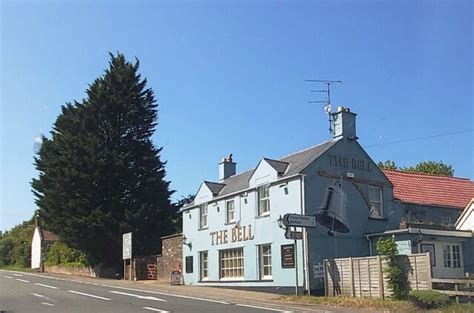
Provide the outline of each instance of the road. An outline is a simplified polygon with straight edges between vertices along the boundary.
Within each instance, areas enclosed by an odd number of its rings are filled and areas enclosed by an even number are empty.
[[[290,312],[273,308],[249,305],[183,295],[118,286],[111,284],[102,284],[100,280],[94,281],[78,281],[55,277],[49,277],[31,273],[24,273],[0,270],[0,312],[69,312],[73,313],[80,312],[112,312],[116,313],[127,312],[141,312],[145,313],[156,312],[164,313],[173,312],[191,313],[208,312],[243,313],[257,312],[255,313]]]

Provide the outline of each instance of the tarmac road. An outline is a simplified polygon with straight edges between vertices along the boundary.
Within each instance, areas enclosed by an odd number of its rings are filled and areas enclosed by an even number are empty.
[[[55,277],[51,277],[30,273],[16,272],[0,270],[0,312],[69,312],[73,313],[80,312],[112,312],[116,313],[127,312],[159,312],[163,313],[172,312],[194,313],[207,312],[243,313],[292,312],[287,310],[241,303],[234,303],[229,301],[212,299],[208,297],[199,297],[120,286],[111,284],[110,281],[92,280],[81,281]]]

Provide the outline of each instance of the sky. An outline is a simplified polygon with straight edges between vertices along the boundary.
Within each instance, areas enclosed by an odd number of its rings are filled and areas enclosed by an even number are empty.
[[[442,161],[454,167],[456,176],[474,179],[473,70],[473,5],[471,1],[342,1],[0,1],[0,76],[0,230],[5,230],[33,216],[35,205],[30,183],[38,174],[33,163],[35,138],[41,134],[48,135],[64,103],[84,99],[86,88],[108,67],[109,53],[123,52],[128,60],[140,59],[141,73],[155,93],[159,106],[159,124],[152,138],[155,145],[163,148],[161,157],[166,163],[167,178],[171,183],[174,199],[196,192],[202,180],[218,181],[218,161],[232,152],[239,172],[255,167],[262,157],[279,158],[330,139],[327,118],[322,104],[308,101],[324,100],[324,94],[309,92],[324,87],[304,81],[308,79],[343,80],[342,85],[333,85],[331,92],[332,106],[347,106],[357,114],[357,132],[360,142],[374,161],[394,160],[398,166],[410,166],[426,160]]]

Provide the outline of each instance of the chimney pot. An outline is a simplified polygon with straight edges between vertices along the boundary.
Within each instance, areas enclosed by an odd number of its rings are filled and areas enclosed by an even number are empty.
[[[222,160],[219,164],[219,181],[222,181],[226,179],[231,176],[235,175],[236,173],[236,164],[237,163],[233,162],[232,154],[231,154],[227,157],[222,159]]]

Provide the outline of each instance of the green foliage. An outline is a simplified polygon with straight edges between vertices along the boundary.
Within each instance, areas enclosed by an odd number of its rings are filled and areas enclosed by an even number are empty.
[[[397,246],[395,241],[393,238],[387,239],[381,239],[380,237],[376,244],[377,251],[379,255],[383,255],[389,257],[389,263],[388,267],[385,271],[388,282],[388,285],[393,292],[394,298],[398,300],[404,299],[408,296],[409,286],[407,273],[404,272],[402,267],[396,262],[396,257],[398,254]]]
[[[24,222],[21,224],[17,225],[10,230],[5,232],[0,238],[0,266],[4,267],[7,266],[15,266],[21,268],[30,267],[31,242],[35,226],[33,219]]]
[[[379,168],[383,169],[400,170],[409,172],[424,173],[437,175],[454,176],[454,171],[452,165],[447,164],[442,161],[438,162],[434,161],[426,161],[418,163],[414,166],[404,167],[398,167],[395,162],[390,160],[385,160],[387,161],[381,162],[381,161],[377,164]]]
[[[68,247],[67,245],[61,242],[56,242],[50,246],[46,256],[45,264],[50,265],[62,265],[67,266],[73,263],[80,266],[84,266],[88,265],[86,255],[78,250],[73,248]]]
[[[409,292],[409,298],[412,302],[418,306],[423,309],[430,309],[442,306],[446,304],[449,300],[449,296],[441,293],[434,290],[413,290]]]
[[[156,148],[151,141],[157,122],[157,107],[152,90],[146,87],[146,79],[141,79],[138,60],[134,63],[127,62],[122,54],[112,55],[108,69],[89,86],[85,100],[64,105],[60,114],[54,124],[51,139],[45,138],[35,161],[40,176],[32,181],[32,186],[41,219],[47,228],[58,235],[68,245],[86,253],[90,265],[102,264],[121,268],[122,233],[133,232],[133,255],[157,254],[160,250],[160,237],[177,231],[173,221],[176,217],[176,210],[170,200],[169,182],[165,180],[165,163],[160,160],[161,148]]]
[[[395,163],[396,162],[389,160],[385,160],[387,161],[381,162],[381,161],[377,164],[379,168],[384,169],[388,169],[397,170],[398,168]]]
[[[454,174],[454,170],[452,166],[447,164],[442,161],[438,162],[432,161],[425,161],[427,162],[423,162],[419,163],[413,167],[408,167],[402,168],[402,170],[412,172],[425,173],[439,175],[453,176]]]
[[[376,243],[376,247],[378,254],[383,255],[385,255],[391,257],[398,255],[398,252],[396,243],[392,238],[388,239],[384,239],[380,238]]]

